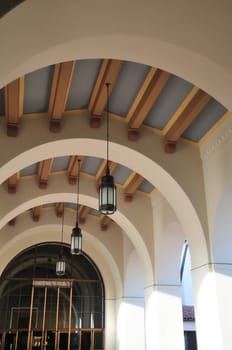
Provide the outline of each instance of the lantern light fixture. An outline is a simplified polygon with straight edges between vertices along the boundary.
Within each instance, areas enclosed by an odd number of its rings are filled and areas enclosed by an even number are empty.
[[[79,192],[80,174],[80,159],[78,159],[78,165],[77,184],[77,198],[76,217],[76,224],[72,231],[71,238],[71,254],[73,255],[77,255],[81,254],[82,250],[82,235],[81,230],[79,226]]]
[[[107,109],[106,113],[107,119],[107,123],[106,128],[107,126],[106,143],[107,152],[106,165],[106,172],[104,176],[102,177],[100,186],[99,187],[99,211],[104,215],[110,215],[114,214],[117,209],[117,194],[116,187],[114,183],[114,179],[112,175],[110,175],[109,158],[109,95],[110,83],[106,83],[107,99]]]
[[[64,203],[63,205],[62,221],[61,238],[61,244],[59,256],[57,261],[56,262],[56,275],[59,276],[59,277],[64,275],[65,273],[65,261],[63,252],[63,248],[62,244],[63,242],[63,238],[64,220]]]

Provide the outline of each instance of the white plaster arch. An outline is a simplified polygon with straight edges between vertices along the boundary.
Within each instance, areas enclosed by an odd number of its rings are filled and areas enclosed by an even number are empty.
[[[122,281],[118,267],[112,255],[103,243],[92,234],[85,230],[84,250],[91,258],[99,269],[104,281],[106,296],[106,298],[111,298],[120,297],[122,294]],[[57,234],[60,230],[60,224],[56,223],[55,224],[56,218],[54,218],[53,223],[47,224],[40,224],[36,226],[32,226],[26,230],[18,232],[16,236],[5,244],[0,250],[1,258],[1,274],[4,269],[9,261],[10,261],[23,250],[41,242],[53,242],[57,241]],[[69,244],[70,234],[72,227],[68,225],[64,225],[64,241]]]
[[[87,0],[79,2],[73,1],[67,2],[59,0],[54,7],[54,1],[28,1],[21,4],[1,19],[0,29],[5,35],[0,38],[1,51],[0,66],[0,87],[21,75],[47,65],[62,61],[81,58],[111,57],[135,61],[162,68],[184,78],[200,87],[216,98],[228,108],[232,109],[230,90],[232,80],[231,53],[231,47],[227,43],[230,39],[232,30],[229,14],[231,10],[231,5],[223,6],[220,1],[215,1],[213,7],[209,1],[208,6],[186,6],[185,0],[178,0],[174,8],[171,0],[154,2],[150,2],[144,7],[139,0],[131,1],[120,0],[116,2],[103,0],[95,4]],[[195,18],[198,18],[198,26],[195,25]],[[173,25],[175,29],[175,35],[173,35]],[[210,15],[207,7],[210,6]],[[177,7],[182,11],[176,11]]]
[[[156,187],[157,187],[175,211],[177,216],[186,232],[192,251],[192,258],[193,266],[197,266],[208,262],[207,253],[207,248],[202,225],[205,219],[203,215],[202,203],[198,202],[194,206],[186,194],[190,190],[189,196],[193,202],[195,198],[190,195],[195,196],[197,202],[202,194],[200,190],[200,178],[198,188],[199,194],[194,190],[191,185],[186,184],[184,190],[177,182],[161,165],[168,167],[174,164],[175,158],[171,159],[167,162],[167,157],[165,154],[163,159],[159,158],[160,165],[138,151],[118,143],[110,142],[110,151],[111,159],[128,167],[139,173]],[[95,156],[103,158],[105,154],[105,141],[94,139],[76,138],[70,139],[63,139],[40,145],[36,147],[30,148],[20,153],[3,165],[1,169],[0,180],[2,182],[12,174],[33,163],[35,159],[38,161],[44,159],[44,154],[48,158],[73,154],[73,150],[78,150],[79,154],[93,156],[93,150]],[[4,224],[9,221],[11,216],[19,214],[21,209],[18,209],[0,220],[0,226],[4,220]],[[184,185],[184,181],[189,181],[190,179],[181,169],[178,182]],[[192,175],[192,171],[196,171],[192,155],[190,166],[186,170]],[[154,143],[154,139],[148,140],[145,138],[148,143],[150,152],[149,156],[154,156],[151,151],[149,141]],[[127,206],[121,202],[122,212],[127,212]],[[144,143],[136,143],[135,148],[144,147]],[[123,220],[116,215],[119,224],[123,226]],[[183,157],[184,152],[175,156],[177,157]],[[116,137],[122,133],[121,128],[117,133]],[[97,203],[89,205],[97,208]],[[33,202],[36,206],[38,200]],[[157,146],[162,147],[157,141]],[[119,125],[116,122],[115,128]],[[200,222],[200,215],[202,221]]]
[[[76,202],[76,197],[75,188],[71,187],[70,192],[59,192],[58,188],[55,185],[55,191],[51,190],[52,192],[48,194],[39,194],[35,195],[33,191],[29,191],[27,195],[27,200],[25,197],[15,204],[12,202],[12,207],[7,207],[6,212],[3,218],[1,219],[0,224],[1,227],[13,218],[23,213],[31,208],[36,206],[41,205],[48,203],[61,202]],[[114,213],[114,220],[123,230],[128,236],[138,253],[142,262],[144,271],[146,278],[147,283],[153,280],[153,270],[150,256],[146,245],[143,239],[143,234],[139,230],[140,228],[136,227],[136,222],[131,222],[131,218],[128,214],[126,215],[119,209],[115,215]],[[98,199],[89,195],[85,193],[80,192],[80,204],[81,204],[97,209],[98,205]],[[90,187],[88,182],[85,186],[85,178],[84,180],[84,187]],[[16,239],[18,235],[14,235],[12,242]],[[3,237],[8,237],[8,235],[1,232],[3,235]],[[60,180],[59,183],[60,184],[62,189],[63,187]],[[92,227],[92,231],[97,230]],[[0,243],[5,243],[2,239]],[[73,225],[75,221],[73,217]],[[41,239],[40,242],[44,242]],[[66,183],[68,182],[64,179]],[[25,231],[27,230],[25,227]]]

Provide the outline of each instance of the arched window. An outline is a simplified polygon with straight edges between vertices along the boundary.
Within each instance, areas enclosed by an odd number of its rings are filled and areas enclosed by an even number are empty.
[[[74,256],[70,255],[70,247],[64,245],[63,249],[66,265],[66,272],[64,276],[57,278],[56,273],[56,263],[61,247],[54,243],[37,245],[27,249],[15,257],[4,270],[0,279],[0,328],[2,332],[2,340],[5,344],[4,349],[42,349],[42,344],[46,343],[49,349],[68,349],[67,344],[73,349],[78,349],[79,343],[85,339],[85,343],[94,343],[95,349],[103,349],[104,307],[104,287],[101,275],[93,261],[85,254]]]

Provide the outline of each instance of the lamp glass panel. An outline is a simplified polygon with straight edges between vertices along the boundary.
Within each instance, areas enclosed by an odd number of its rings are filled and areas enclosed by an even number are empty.
[[[56,274],[57,276],[61,276],[65,274],[65,261],[62,259],[61,259],[57,261],[56,264]]]

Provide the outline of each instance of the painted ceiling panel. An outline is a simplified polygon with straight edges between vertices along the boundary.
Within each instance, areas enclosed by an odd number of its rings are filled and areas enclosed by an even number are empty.
[[[81,60],[77,61],[75,67],[68,97],[66,106],[65,110],[82,109],[87,109],[89,102],[98,74],[99,69],[101,65],[102,60],[98,59],[93,59],[91,60]]]
[[[40,69],[26,75],[24,82],[24,114],[48,112],[49,101],[54,70],[54,66],[49,66],[44,68]]]
[[[62,171],[67,170],[69,164],[70,158],[69,156],[62,156],[64,157],[60,157],[54,158],[51,171],[54,172],[58,171]]]
[[[100,217],[101,215],[99,211],[93,208],[91,208],[89,212],[89,214],[94,215]]]
[[[55,203],[45,203],[47,204],[43,204],[43,208],[46,208],[55,207]]]
[[[117,184],[119,184],[123,185],[130,175],[131,175],[132,171],[128,168],[119,164],[118,164],[114,172],[113,173],[114,179]]]
[[[92,175],[96,175],[97,172],[102,162],[102,159],[95,157],[86,157],[84,160],[84,161],[81,168],[81,172],[84,172]]]
[[[4,89],[2,89],[4,88],[0,89],[0,115],[4,115],[5,113],[5,108],[4,93]]]
[[[149,71],[150,67],[145,65],[131,62],[124,62],[115,86],[112,93],[110,97],[110,112],[126,117],[131,106]]]
[[[36,175],[38,171],[38,164],[40,163],[35,163],[25,168],[20,171],[20,176],[27,176]]]
[[[74,203],[68,202],[70,203],[65,203],[65,205],[68,209],[69,208],[76,210],[77,206],[77,205],[78,204]],[[80,210],[80,205],[78,207]]]
[[[141,184],[138,189],[139,190],[143,192],[149,193],[153,191],[154,187],[151,183],[146,180],[144,180]]]
[[[223,106],[214,99],[211,99],[210,101],[196,119],[186,131],[182,136],[186,138],[196,142],[200,140],[227,111],[224,106]]]
[[[158,129],[162,130],[166,125],[178,108],[179,106],[190,92],[193,87],[192,84],[174,75],[170,77],[170,78],[167,84],[164,89],[161,93],[158,99],[149,113],[144,122],[144,124],[151,126]]]

